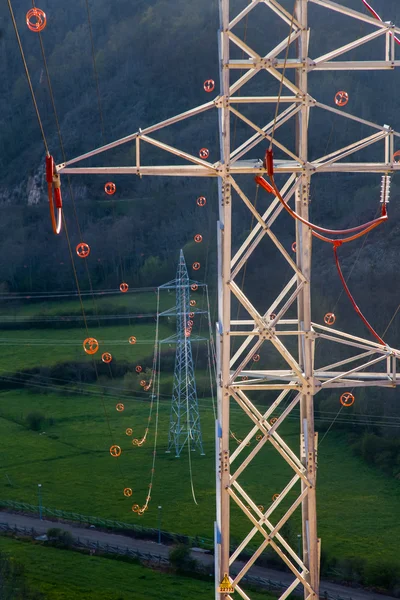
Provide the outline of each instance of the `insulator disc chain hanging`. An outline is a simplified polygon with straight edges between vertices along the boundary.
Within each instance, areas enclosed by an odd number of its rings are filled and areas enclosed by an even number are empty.
[[[349,94],[345,91],[341,91],[336,92],[334,99],[336,105],[340,107],[344,106],[348,103],[349,99]]]
[[[210,79],[209,79],[205,81],[204,82],[203,87],[206,92],[212,92],[215,88],[215,84],[214,80]]]
[[[109,195],[113,195],[114,194],[116,190],[116,186],[115,183],[111,182],[107,182],[104,187],[104,191]]]
[[[391,180],[391,176],[389,175],[384,175],[382,176],[381,185],[381,194],[380,203],[383,204],[388,204],[389,202],[390,192]]]
[[[85,351],[87,354],[91,355],[95,354],[98,350],[99,349],[99,345],[98,341],[94,338],[89,337],[85,339],[83,343],[83,347]]]
[[[325,314],[324,319],[325,324],[326,324],[330,326],[334,324],[336,320],[335,314],[330,312]]]
[[[26,22],[29,29],[34,32],[40,32],[46,27],[47,21],[46,15],[43,10],[34,7],[29,10],[26,15]]]
[[[78,256],[82,258],[86,258],[90,253],[90,248],[88,244],[83,242],[80,242],[76,247],[76,252]]]
[[[342,406],[349,407],[353,405],[355,401],[355,398],[353,394],[349,392],[344,392],[340,397],[340,404],[341,402]]]

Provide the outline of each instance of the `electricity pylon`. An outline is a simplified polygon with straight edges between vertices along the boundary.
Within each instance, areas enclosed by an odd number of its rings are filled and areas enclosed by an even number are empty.
[[[296,241],[296,262],[273,231],[275,221],[282,218],[283,208],[278,197],[274,196],[265,212],[259,212],[245,192],[250,178],[268,172],[260,158],[270,141],[281,156],[272,163],[283,200],[294,203],[296,214],[308,222],[310,178],[325,173],[373,173],[387,175],[400,169],[395,159],[394,142],[400,135],[387,125],[379,125],[320,102],[308,93],[308,73],[327,70],[351,72],[376,69],[391,70],[400,65],[395,56],[396,45],[394,36],[400,34],[400,28],[330,0],[297,0],[292,14],[276,0],[243,0],[241,11],[232,16],[229,0],[220,0],[219,62],[220,66],[220,93],[209,102],[59,165],[58,172],[68,174],[130,174],[160,176],[216,177],[219,183],[218,266],[219,309],[217,327],[217,375],[218,397],[217,446],[217,518],[215,531],[216,595],[231,599],[232,589],[245,600],[251,598],[242,585],[245,575],[267,546],[275,551],[293,574],[293,582],[280,596],[286,599],[299,583],[303,586],[305,598],[318,598],[320,544],[318,539],[316,504],[317,440],[314,425],[314,395],[324,389],[372,386],[395,387],[398,383],[396,368],[400,353],[384,344],[373,342],[311,321],[311,261],[312,237],[310,228],[296,219],[293,225]],[[276,290],[266,306],[256,306],[237,282],[244,266],[250,259],[257,260],[254,251],[263,239],[269,240],[293,273],[284,288]],[[155,139],[153,133],[176,123],[217,108],[219,119],[220,160],[210,162]],[[309,58],[308,10],[315,5],[365,24],[372,32],[316,58]],[[372,133],[325,156],[310,158],[308,126],[310,114],[318,109],[369,129]],[[279,489],[265,462],[259,481],[265,488],[274,490],[274,500],[267,506],[261,506],[239,479],[254,458],[272,446],[290,467],[292,475],[283,489]],[[289,28],[287,36],[264,54],[254,51],[249,34],[243,41],[235,28],[256,8],[259,21],[265,18],[264,31],[272,31],[278,18]],[[132,140],[136,145],[136,164],[131,167],[76,167],[75,163]],[[232,227],[233,202],[243,202],[257,223],[239,248],[233,251]],[[248,433],[232,452],[230,446],[230,406],[232,400],[251,424]],[[152,145],[183,160],[185,164],[156,166],[142,164],[140,150],[143,143]],[[298,508],[302,511],[302,556],[281,536],[282,527]],[[283,85],[283,92],[272,95],[246,95],[245,86],[260,73],[268,74]],[[316,365],[315,344],[317,340],[338,345],[350,355],[328,365]],[[364,61],[342,60],[344,54],[375,40],[382,41],[382,59]],[[299,414],[300,436],[298,453],[285,442],[282,426],[296,408]],[[235,532],[236,517],[231,521],[232,500],[249,523],[249,532],[232,551],[230,545],[230,531]],[[276,368],[276,362],[250,369],[253,359],[265,344],[274,351],[286,368]],[[231,135],[231,118],[236,118],[249,128],[249,135],[237,146]],[[347,157],[373,145],[378,158],[373,162],[343,161]],[[288,148],[280,128],[290,121],[295,122],[296,140],[293,149]],[[254,552],[236,575],[229,577],[230,566],[244,549]],[[259,105],[261,118],[277,104],[278,112],[269,122],[256,123],[250,108]],[[231,306],[232,293],[246,314],[246,318],[233,319]],[[266,410],[257,408],[257,397],[277,393]],[[245,59],[231,58],[231,47],[244,52]],[[231,338],[244,339],[238,349],[231,349]],[[245,448],[256,437],[257,442],[250,451]],[[265,147],[255,155],[255,149],[261,142]],[[275,409],[281,411],[271,424]],[[223,579],[230,583],[219,587]],[[288,46],[292,54],[285,56]]]
[[[163,285],[158,288],[159,291],[163,289],[176,289],[176,306],[163,312],[158,316],[176,316],[176,334],[159,343],[176,343],[176,351],[173,390],[172,396],[168,443],[167,453],[175,449],[175,456],[179,457],[185,445],[188,444],[188,451],[198,449],[204,456],[200,418],[192,354],[191,331],[196,308],[190,306],[190,286],[195,285],[198,289],[198,282],[190,281],[183,252],[181,249],[175,280]],[[204,311],[196,311],[197,314]]]

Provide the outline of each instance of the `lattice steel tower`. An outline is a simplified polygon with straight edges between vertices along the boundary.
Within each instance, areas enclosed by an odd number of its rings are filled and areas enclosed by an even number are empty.
[[[176,289],[176,306],[164,312],[159,316],[176,316],[176,334],[162,342],[176,342],[176,352],[169,432],[167,453],[175,448],[175,456],[179,457],[185,445],[191,450],[198,449],[202,455],[204,454],[197,394],[190,335],[193,322],[194,310],[190,305],[190,287],[193,283],[189,278],[184,256],[180,249],[180,257],[176,275],[176,279],[160,287],[159,289]]]
[[[320,71],[351,72],[353,79],[357,71],[392,70],[400,64],[396,50],[400,27],[332,0],[291,0],[288,11],[279,0],[238,0],[233,11],[229,0],[220,0],[219,64],[220,68],[220,91],[211,101],[58,165],[59,174],[82,174],[196,177],[201,190],[201,178],[216,178],[219,183],[217,369],[218,403],[216,466],[217,517],[215,530],[216,598],[232,598],[232,591],[245,600],[252,596],[244,588],[246,574],[266,548],[272,548],[292,573],[293,581],[279,598],[284,600],[301,584],[306,600],[319,598],[319,562],[321,545],[318,538],[316,500],[318,438],[314,426],[314,395],[324,390],[377,386],[394,388],[400,381],[397,374],[400,352],[387,344],[360,337],[311,320],[311,278],[312,232],[309,226],[310,182],[332,173],[343,174],[370,173],[374,178],[400,171],[397,148],[400,134],[389,126],[369,121],[310,96],[308,76],[318,77]],[[182,150],[157,139],[157,133],[178,122],[197,117],[207,111],[218,111],[220,155],[212,160]],[[353,19],[367,26],[367,34],[318,56],[311,56],[308,13],[317,20],[321,8],[343,19],[342,29]],[[296,244],[295,256],[275,226],[285,212],[278,194],[270,195],[267,207],[260,211],[250,199],[247,190],[255,188],[254,176],[268,173],[261,158],[271,142],[276,152],[273,167],[282,200],[294,209],[298,218],[291,225]],[[272,252],[290,271],[289,279],[281,283],[275,273],[269,280],[269,293],[255,303],[241,284],[244,267],[251,258],[261,270],[260,259],[255,251],[263,239],[268,241]],[[321,110],[326,118],[339,120],[348,137],[345,145],[324,156],[314,155],[309,147],[309,123]],[[128,167],[78,167],[74,164],[131,141],[136,144],[136,164]],[[272,36],[266,35],[262,54],[256,51],[250,34],[245,41],[238,26],[255,9],[258,22],[264,21],[266,32],[275,31],[276,22],[286,24],[286,36],[274,45]],[[238,249],[232,235],[232,217],[242,203],[257,223]],[[258,484],[272,497],[264,507],[243,478],[256,455],[266,456],[265,468],[259,473]],[[291,546],[282,534],[282,527],[298,509],[302,516],[302,552]],[[268,468],[266,449],[272,447],[280,454],[290,475],[284,486]],[[231,405],[241,412],[243,427],[249,427],[240,444],[233,449],[230,433]],[[151,145],[174,157],[163,165],[143,164],[141,146]],[[269,94],[269,88],[248,89],[247,84],[261,73],[282,84],[282,91]],[[285,441],[285,420],[296,413],[299,421],[299,443],[297,449]],[[340,359],[326,365],[316,341],[328,348],[340,348]],[[372,60],[351,60],[347,53],[370,43]],[[231,529],[236,539],[239,516],[248,524],[248,532],[232,551]],[[246,548],[252,555],[237,573],[229,575],[233,563]],[[237,144],[232,123],[238,118],[245,134]],[[235,319],[232,298],[236,299],[246,315]],[[358,126],[358,139],[354,140],[345,125],[350,122]],[[271,401],[268,407],[257,405],[257,399],[267,394]],[[253,359],[265,346],[267,351],[254,368]],[[286,123],[295,133],[292,144],[285,133]],[[368,147],[373,159],[366,160],[364,149]],[[326,40],[334,46],[339,36]],[[267,278],[268,259],[262,263]],[[182,340],[181,345],[188,349],[191,345]],[[233,348],[232,338],[240,343]],[[360,9],[368,4],[360,0]]]

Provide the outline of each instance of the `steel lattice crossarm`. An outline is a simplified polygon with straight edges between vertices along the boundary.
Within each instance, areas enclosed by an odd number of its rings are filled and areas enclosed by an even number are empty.
[[[400,65],[396,57],[398,26],[328,0],[290,0],[292,13],[277,0],[237,0],[243,9],[232,16],[228,0],[220,0],[219,60],[220,64],[220,94],[205,104],[58,165],[60,174],[128,174],[165,176],[216,177],[219,183],[218,266],[219,306],[217,332],[218,419],[216,424],[217,514],[215,533],[216,597],[232,598],[233,591],[246,600],[252,595],[243,588],[243,578],[266,549],[271,547],[293,574],[293,582],[280,596],[284,600],[301,584],[306,598],[318,598],[320,543],[317,532],[316,491],[317,467],[317,435],[314,429],[314,395],[326,389],[373,386],[397,386],[397,363],[400,353],[383,343],[372,341],[311,321],[311,271],[312,233],[309,222],[310,182],[321,173],[378,173],[386,177],[400,169],[396,147],[400,134],[385,124],[380,125],[325,104],[309,94],[308,75],[322,71],[392,70]],[[214,109],[219,117],[220,160],[210,162],[156,139],[155,134],[169,127]],[[307,14],[322,9],[365,24],[371,32],[315,58],[309,57],[310,32]],[[269,171],[261,158],[271,142],[277,154],[272,166],[279,185],[279,195],[304,220],[292,222],[293,237],[296,241],[295,259],[277,232],[286,212],[277,194],[267,196],[268,206],[261,211],[250,198],[248,190],[256,188],[252,177]],[[269,297],[263,295],[263,307],[250,298],[243,283],[245,266],[251,260],[260,268],[256,252],[262,242],[268,244],[290,274],[281,288],[270,281]],[[346,124],[358,124],[363,135],[330,153],[310,159],[308,119],[319,111]],[[258,475],[260,487],[273,492],[273,500],[260,505],[253,487],[245,480],[250,468],[271,449],[277,451],[288,474],[287,483],[279,486],[267,468]],[[252,40],[238,33],[253,10],[270,33],[277,22],[285,26],[286,36],[260,54],[253,47]],[[136,145],[136,165],[125,167],[84,167],[77,164],[128,142]],[[232,238],[232,220],[243,202],[255,225],[238,248]],[[295,550],[284,535],[285,525],[298,508],[302,515],[302,552]],[[153,146],[174,157],[172,163],[159,166],[142,164],[142,144]],[[259,74],[268,75],[282,90],[268,95],[246,93],[246,88]],[[300,438],[297,452],[284,440],[286,419],[295,414],[299,417]],[[248,429],[233,448],[231,404],[240,410],[242,426]],[[342,60],[348,53],[369,44],[377,59],[362,61]],[[251,556],[236,575],[229,576],[231,564],[246,550]],[[315,352],[318,343],[341,349],[328,363],[322,352]],[[237,540],[238,522],[245,523],[246,534],[233,550],[230,544],[231,531]],[[239,143],[231,132],[233,118],[245,133]],[[287,126],[296,130],[296,142],[291,149],[287,141]],[[375,160],[360,162],[357,154],[367,148]],[[232,299],[242,308],[240,317],[233,318]],[[276,114],[266,117],[277,106]]]

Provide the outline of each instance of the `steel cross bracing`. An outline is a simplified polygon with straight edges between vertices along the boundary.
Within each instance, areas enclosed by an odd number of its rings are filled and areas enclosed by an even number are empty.
[[[308,219],[310,178],[318,173],[374,173],[389,174],[400,170],[400,164],[394,160],[395,141],[400,135],[389,126],[376,124],[320,102],[308,93],[309,72],[323,70],[391,70],[400,65],[400,60],[396,60],[394,34],[400,34],[400,27],[328,0],[297,0],[294,17],[276,0],[250,0],[234,17],[230,13],[229,0],[220,0],[220,94],[205,104],[58,165],[58,172],[68,174],[127,174],[169,176],[216,177],[219,183],[219,280],[219,316],[217,326],[218,420],[217,425],[217,518],[215,535],[216,597],[220,596],[217,585],[242,551],[251,548],[252,556],[230,581],[235,592],[246,600],[251,597],[243,588],[243,577],[267,547],[274,549],[293,574],[293,582],[280,597],[285,598],[301,583],[306,598],[318,596],[320,547],[317,532],[316,500],[317,438],[314,428],[313,396],[322,389],[373,386],[395,387],[398,383],[396,368],[399,352],[389,347],[311,321],[310,297],[311,269],[311,230],[297,221],[295,227],[297,248],[296,263],[272,229],[283,208],[275,197],[264,212],[259,212],[246,194],[240,176],[266,173],[262,161],[252,153],[253,149],[262,156],[274,130],[273,146],[285,156],[274,161],[275,176],[287,178],[280,192],[304,219]],[[238,276],[264,237],[270,239],[294,274],[274,300],[261,310],[256,308],[238,284]],[[153,138],[153,133],[212,109],[218,109],[221,159],[212,163]],[[308,12],[316,5],[367,24],[372,32],[317,58],[309,58]],[[371,134],[327,155],[310,160],[308,153],[308,120],[311,110],[321,109],[369,128]],[[292,477],[269,506],[262,508],[238,480],[254,458],[271,444],[292,470]],[[236,33],[235,27],[259,5],[265,7],[266,31],[270,19],[277,17],[287,25],[288,35],[262,56]],[[262,70],[284,84],[276,119],[258,125],[245,114],[244,107],[251,105],[277,105],[278,95],[245,96],[245,85]],[[136,165],[128,167],[81,167],[77,163],[128,142],[136,143]],[[233,255],[231,234],[232,201],[244,203],[256,222],[255,227]],[[327,365],[313,366],[316,340],[325,340],[353,350],[351,356]],[[230,449],[230,403],[232,399],[252,423],[251,429],[234,451]],[[302,514],[302,556],[282,537],[282,528],[298,507]],[[300,449],[296,454],[277,431],[295,408],[300,414]],[[155,166],[142,164],[141,149],[144,142],[182,159],[182,164]],[[254,354],[266,343],[275,349],[286,365],[286,369],[250,368]],[[382,56],[369,61],[341,61],[342,55],[382,37]],[[232,500],[249,522],[249,533],[232,551],[229,534],[235,531],[235,521],[229,522]],[[236,147],[230,132],[232,114],[249,127],[249,136]],[[294,152],[280,139],[280,127],[291,120],[296,122],[297,140]],[[370,146],[375,146],[377,158],[374,162],[344,162],[346,158]],[[255,406],[256,391],[277,393],[275,399],[265,411]],[[232,320],[231,300],[232,294],[246,312],[247,318]],[[289,42],[295,50],[295,58],[289,58],[283,76],[285,50]],[[231,46],[241,49],[247,58],[235,60],[230,57]],[[238,349],[231,351],[231,338],[243,339]],[[256,434],[257,442],[250,451],[244,452],[246,445]],[[269,418],[277,408],[282,410],[272,425]],[[260,475],[262,482],[270,484],[267,472]],[[288,318],[289,310],[296,310],[297,318]],[[296,340],[297,351],[286,340]],[[235,78],[237,68],[245,72]],[[256,537],[262,540],[254,549]],[[230,591],[222,594],[231,599]]]
[[[160,316],[176,316],[176,335],[161,341],[160,343],[172,342],[176,343],[176,352],[173,389],[171,406],[170,423],[167,452],[175,451],[175,456],[179,457],[186,443],[189,451],[197,449],[204,455],[200,418],[190,335],[187,336],[189,316],[195,309],[190,306],[190,287],[195,281],[190,281],[183,252],[181,249],[175,280],[159,287],[158,292],[162,289],[176,289],[176,307],[160,314]]]

